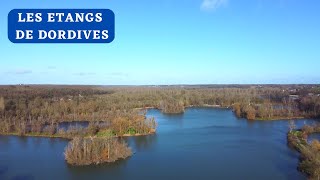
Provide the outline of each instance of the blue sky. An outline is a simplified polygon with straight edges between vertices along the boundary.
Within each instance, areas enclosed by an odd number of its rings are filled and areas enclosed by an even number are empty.
[[[118,85],[126,84],[130,85],[153,84],[216,84],[281,83],[320,83],[320,2],[312,0],[167,0],[156,1],[144,0],[125,1],[121,0],[29,0],[25,1],[17,0],[3,2],[0,8],[0,45],[1,51],[0,84],[85,84]],[[19,8],[107,8],[113,10],[116,16],[116,33],[115,40],[110,44],[12,44],[7,37],[7,16],[10,10]]]

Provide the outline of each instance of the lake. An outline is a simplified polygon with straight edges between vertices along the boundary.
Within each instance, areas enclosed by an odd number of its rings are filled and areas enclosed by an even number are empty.
[[[134,153],[132,157],[112,164],[84,167],[71,167],[66,164],[63,153],[68,141],[63,139],[38,138],[32,137],[0,136],[0,179],[21,179],[25,180],[34,179],[131,179],[238,179],[306,179],[305,175],[297,171],[298,160],[299,154],[287,146],[286,134],[288,130],[288,120],[268,121],[249,121],[237,118],[230,109],[196,108],[188,108],[184,114],[172,115],[162,114],[159,110],[151,109],[146,115],[155,117],[158,123],[157,135],[138,137],[130,137],[126,139]],[[297,127],[315,122],[314,120],[296,120]]]

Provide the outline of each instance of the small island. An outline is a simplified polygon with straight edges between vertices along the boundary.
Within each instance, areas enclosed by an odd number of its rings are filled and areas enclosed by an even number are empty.
[[[124,159],[132,155],[132,151],[131,150],[124,141],[120,141],[114,138],[91,138],[93,137],[81,138],[77,137],[70,141],[65,150],[65,158],[68,164],[73,165],[79,166],[95,164],[95,165],[103,163],[107,163],[114,162],[120,159]]]

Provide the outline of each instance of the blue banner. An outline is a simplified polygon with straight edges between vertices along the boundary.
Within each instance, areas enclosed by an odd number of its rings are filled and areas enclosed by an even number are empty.
[[[111,10],[107,9],[13,9],[8,16],[8,37],[11,42],[16,43],[109,43],[113,41],[115,36],[115,15]]]

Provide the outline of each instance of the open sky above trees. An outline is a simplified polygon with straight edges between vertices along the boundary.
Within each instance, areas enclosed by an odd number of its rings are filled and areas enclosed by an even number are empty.
[[[150,1],[146,0],[132,1],[119,0],[115,1],[106,1],[96,0],[86,1],[72,0],[48,0],[44,1],[34,0],[23,1],[17,0],[12,0],[4,3],[0,8],[0,45],[1,51],[0,84],[127,84],[131,85],[148,84],[192,84],[267,83],[320,83],[319,67],[320,63],[320,20],[320,2],[312,0],[272,0],[268,1],[258,0],[172,0]],[[7,37],[7,16],[10,10],[19,8],[107,8],[113,10],[116,16],[116,38],[111,44],[91,45],[61,44],[12,44]]]

